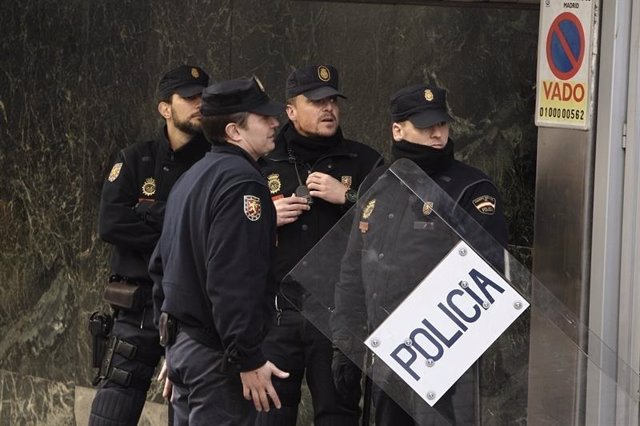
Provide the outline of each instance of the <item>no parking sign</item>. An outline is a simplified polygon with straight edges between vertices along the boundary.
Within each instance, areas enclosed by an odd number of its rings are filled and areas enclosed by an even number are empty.
[[[535,122],[537,126],[571,128],[587,130],[591,123],[591,89],[592,67],[591,63],[592,49],[592,38],[591,34],[594,20],[593,5],[592,0],[575,0],[571,1],[555,0],[541,0],[541,7],[538,52],[537,92],[536,101],[536,117]]]

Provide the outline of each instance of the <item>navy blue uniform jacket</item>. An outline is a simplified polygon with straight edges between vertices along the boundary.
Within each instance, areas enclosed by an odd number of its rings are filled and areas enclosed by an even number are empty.
[[[448,230],[448,226],[434,214],[425,209],[425,204],[409,190],[397,184],[391,189],[383,180],[397,181],[395,177],[383,174],[388,167],[382,167],[375,170],[363,185],[363,207],[356,212],[349,242],[343,261],[335,295],[336,306],[331,321],[334,342],[340,342],[341,348],[356,347],[358,342],[352,342],[353,337],[362,342],[366,336],[366,329],[376,328],[458,241],[460,237]],[[479,170],[455,160],[448,169],[430,176],[444,191],[499,243],[490,247],[507,246],[507,228],[500,196],[495,186],[487,176]],[[482,209],[480,202],[488,197],[493,200],[494,208],[489,210]],[[485,253],[498,268],[502,253]]]
[[[149,268],[154,284],[153,296],[156,323],[161,311],[166,312],[177,319],[182,330],[201,343],[225,352],[225,364],[241,371],[253,370],[266,362],[260,347],[269,323],[275,292],[270,274],[271,257],[275,247],[276,214],[266,183],[255,161],[241,148],[232,145],[216,146],[187,172],[175,185],[167,204],[162,235],[152,256]]]
[[[99,220],[99,233],[101,238],[114,246],[111,257],[111,272],[136,281],[149,281],[148,266],[150,256],[160,235],[164,213],[165,204],[171,188],[179,177],[210,150],[211,146],[202,135],[195,136],[186,144],[176,151],[171,150],[164,127],[157,139],[134,144],[120,151],[109,175],[103,186],[101,198]]]
[[[338,221],[353,204],[347,202],[345,205],[336,205],[315,197],[310,210],[302,213],[296,221],[278,228],[278,246],[275,263],[275,277],[278,283],[304,256]],[[303,185],[311,172],[320,172],[330,175],[345,184],[345,192],[348,187],[356,190],[376,165],[382,162],[380,154],[369,146],[347,139],[342,139],[339,143],[320,156],[314,164],[308,164],[296,159],[298,171]],[[289,197],[294,193],[299,184],[294,163],[289,157],[285,135],[287,127],[292,125],[288,122],[279,133],[276,144],[276,149],[268,156],[260,160],[262,171],[268,180],[271,196],[275,200],[282,197]]]

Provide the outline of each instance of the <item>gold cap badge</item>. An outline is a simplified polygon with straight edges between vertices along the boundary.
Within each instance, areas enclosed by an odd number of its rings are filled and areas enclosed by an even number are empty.
[[[196,79],[199,78],[200,75],[198,69],[196,68],[191,68],[191,73],[192,77]]]
[[[426,216],[430,215],[432,213],[433,209],[433,202],[428,201],[423,204],[422,213]]]
[[[257,85],[262,92],[265,92],[265,90],[264,86],[258,77],[254,75],[253,77]]]
[[[317,71],[319,79],[323,81],[328,81],[332,78],[331,77],[329,69],[325,66],[319,66]]]
[[[426,89],[424,92],[424,96],[427,101],[430,102],[434,100],[434,96],[432,91],[430,89]]]
[[[271,194],[275,194],[281,191],[281,182],[279,178],[279,174],[272,174],[267,177],[268,181],[268,186]]]
[[[108,181],[110,182],[114,182],[118,177],[120,173],[123,164],[124,163],[120,162],[115,164],[112,168],[108,177]]]
[[[146,196],[151,196],[155,194],[156,190],[156,183],[154,178],[147,178],[142,186],[142,193]]]

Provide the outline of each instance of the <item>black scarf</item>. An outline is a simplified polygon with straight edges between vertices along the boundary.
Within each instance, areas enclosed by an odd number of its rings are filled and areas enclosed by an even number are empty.
[[[401,158],[406,158],[413,161],[424,171],[429,175],[440,173],[449,167],[454,160],[454,146],[453,141],[449,140],[445,147],[441,149],[434,148],[409,142],[404,140],[397,142],[393,142],[391,153],[394,161]]]
[[[339,128],[333,136],[329,137],[306,137],[299,134],[290,122],[284,134],[287,145],[287,149],[292,151],[295,158],[300,161],[312,164],[323,155],[333,148],[338,145],[343,138]]]

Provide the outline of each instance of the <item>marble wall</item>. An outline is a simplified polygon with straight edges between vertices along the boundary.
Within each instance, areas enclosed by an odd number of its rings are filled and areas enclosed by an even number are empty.
[[[388,96],[410,82],[429,81],[449,89],[450,105],[457,120],[453,130],[459,157],[481,168],[495,179],[504,195],[510,227],[512,250],[527,258],[532,242],[536,130],[533,121],[538,9],[453,8],[403,5],[274,0],[105,0],[98,2],[83,0],[32,0],[18,3],[0,0],[0,234],[3,246],[0,252],[0,425],[32,424],[63,425],[82,423],[76,415],[78,403],[94,373],[89,364],[88,314],[102,306],[101,293],[107,274],[107,246],[98,239],[96,223],[100,189],[116,149],[154,135],[160,123],[155,104],[155,86],[160,75],[169,68],[183,62],[202,64],[215,80],[257,74],[274,97],[283,99],[285,76],[296,66],[317,62],[331,62],[341,71],[342,89],[349,98],[343,105],[343,128],[346,135],[389,153]],[[159,401],[156,388],[149,399]]]

